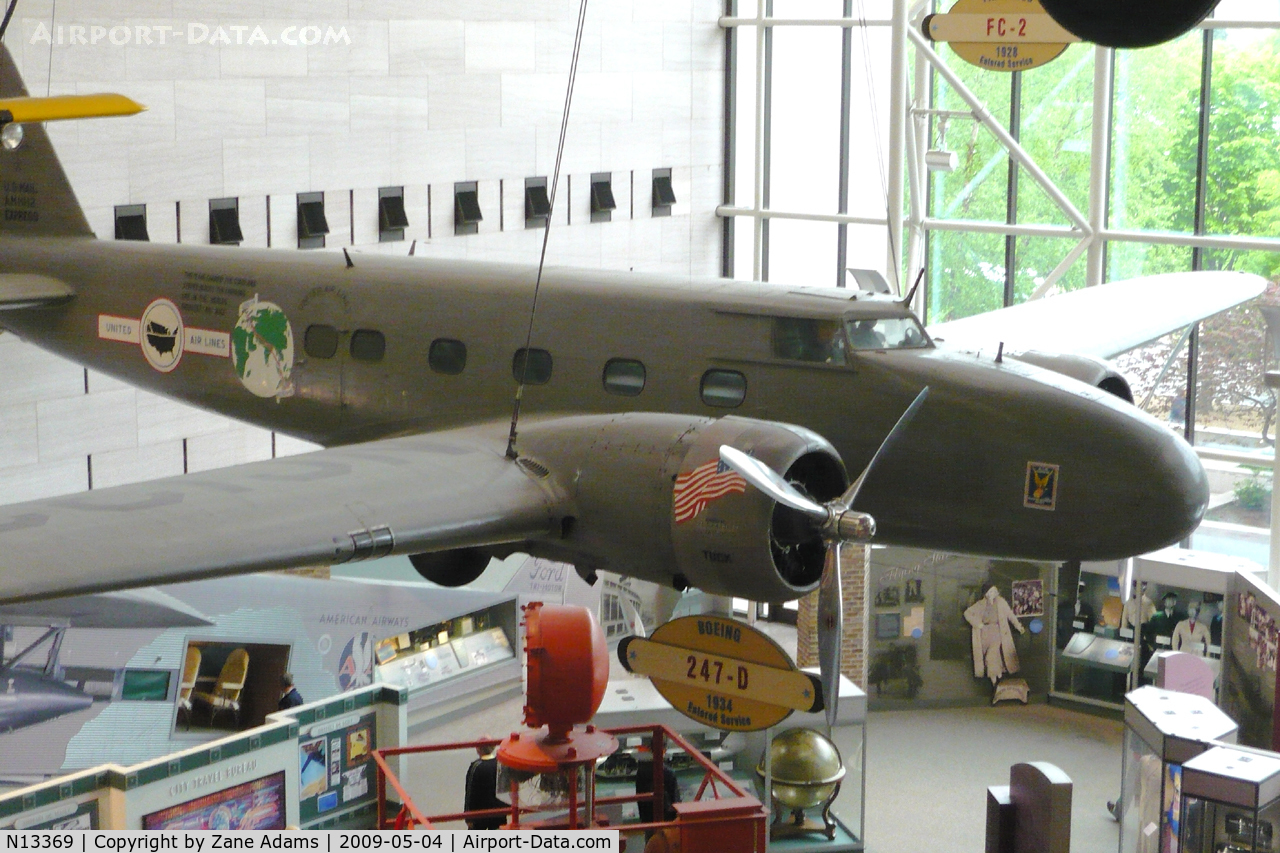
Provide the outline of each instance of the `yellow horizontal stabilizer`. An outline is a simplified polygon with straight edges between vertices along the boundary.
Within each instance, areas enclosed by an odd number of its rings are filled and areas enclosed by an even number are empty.
[[[146,107],[123,95],[112,93],[34,97],[0,98],[0,109],[10,112],[13,121],[18,123],[130,115],[143,111]]]

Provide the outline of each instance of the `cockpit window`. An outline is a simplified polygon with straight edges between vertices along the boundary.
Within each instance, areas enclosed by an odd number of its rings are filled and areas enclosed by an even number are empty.
[[[928,340],[923,330],[914,317],[879,317],[879,318],[846,319],[846,327],[849,343],[854,350],[875,350],[920,348],[928,346]]]
[[[845,365],[845,344],[839,321],[782,317],[776,317],[773,322],[772,354],[777,358],[840,365]]]

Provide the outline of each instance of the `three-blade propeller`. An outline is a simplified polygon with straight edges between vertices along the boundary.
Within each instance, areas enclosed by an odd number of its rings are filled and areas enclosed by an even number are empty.
[[[720,446],[720,458],[745,479],[772,499],[807,516],[827,543],[817,608],[820,675],[827,726],[834,726],[837,711],[843,619],[843,604],[839,566],[841,547],[844,542],[868,542],[875,534],[875,520],[869,515],[852,508],[871,471],[892,449],[927,397],[930,388],[925,387],[898,420],[863,471],[842,495],[824,504],[812,500],[762,462],[728,445]]]

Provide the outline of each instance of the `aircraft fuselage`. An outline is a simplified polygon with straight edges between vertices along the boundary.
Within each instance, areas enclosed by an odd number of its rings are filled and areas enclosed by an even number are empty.
[[[67,714],[86,709],[92,705],[92,697],[60,681],[25,669],[11,668],[0,670],[0,734],[41,723]]]
[[[861,507],[877,518],[880,539],[897,544],[1033,559],[1110,559],[1160,548],[1187,535],[1202,517],[1208,498],[1206,475],[1188,446],[1151,417],[1093,387],[1017,362],[945,349],[922,338],[900,348],[858,348],[852,327],[860,317],[916,322],[902,305],[854,291],[794,289],[722,280],[690,280],[629,273],[547,269],[526,361],[533,379],[523,394],[523,416],[640,411],[739,416],[799,424],[826,436],[856,476],[922,386],[931,394],[900,448],[867,485]],[[157,245],[78,239],[0,238],[0,272],[40,274],[60,279],[78,295],[58,306],[0,313],[0,322],[34,343],[139,387],[328,446],[509,418],[533,294],[533,267],[354,254],[351,268],[335,253]],[[838,331],[842,343],[825,358],[779,339],[795,331]]]

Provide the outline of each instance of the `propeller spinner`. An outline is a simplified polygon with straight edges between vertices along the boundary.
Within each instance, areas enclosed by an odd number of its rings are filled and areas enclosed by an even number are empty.
[[[875,521],[869,514],[855,510],[853,506],[868,476],[878,461],[890,452],[927,397],[930,388],[925,387],[898,420],[861,474],[841,496],[822,505],[803,494],[764,463],[728,445],[720,446],[720,458],[744,478],[775,501],[798,511],[810,519],[826,543],[826,552],[818,599],[818,636],[820,673],[827,726],[832,728],[836,717],[843,623],[842,591],[839,568],[841,547],[844,542],[868,542],[875,535]]]

